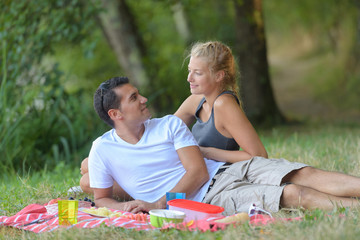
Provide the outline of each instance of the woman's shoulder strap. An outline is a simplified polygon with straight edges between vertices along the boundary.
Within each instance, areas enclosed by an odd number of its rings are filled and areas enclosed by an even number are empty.
[[[233,96],[236,100],[239,105],[240,105],[240,102],[236,94],[232,91],[225,91],[223,92],[216,97],[218,97],[225,94],[229,94]]]
[[[204,96],[200,101],[196,110],[197,111],[201,108],[206,99],[205,98]]]

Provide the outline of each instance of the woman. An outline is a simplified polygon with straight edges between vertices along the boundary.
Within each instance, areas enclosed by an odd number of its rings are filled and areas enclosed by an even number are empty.
[[[214,178],[215,184],[205,197],[204,202],[222,206],[235,212],[245,211],[254,203],[271,211],[277,211],[280,206],[287,207],[295,207],[333,209],[335,203],[344,206],[351,206],[358,205],[358,201],[350,197],[360,197],[360,178],[334,172],[329,172],[314,168],[301,163],[290,162],[283,159],[267,159],[267,152],[251,124],[243,112],[237,96],[236,72],[235,61],[230,48],[219,42],[208,42],[204,43],[197,43],[193,46],[189,55],[190,59],[188,67],[189,71],[187,81],[189,82],[192,95],[187,98],[175,114],[190,127],[196,119],[192,132],[196,139],[205,158],[231,163],[223,167]]]
[[[237,86],[235,62],[230,49],[226,46],[218,42],[210,42],[203,44],[199,43],[193,46],[188,67],[189,69],[188,80],[192,95],[188,97],[176,112],[175,115],[181,118],[189,127],[196,120],[195,126],[191,129],[201,148],[204,157],[221,161],[232,163],[249,159],[253,156],[260,156],[267,157],[267,153],[263,145],[251,124],[248,120],[241,108],[237,95]],[[212,127],[205,128],[204,123],[211,121]],[[217,145],[221,142],[227,142],[226,146],[220,148]],[[208,136],[212,134],[219,139]],[[238,151],[240,145],[243,149]]]

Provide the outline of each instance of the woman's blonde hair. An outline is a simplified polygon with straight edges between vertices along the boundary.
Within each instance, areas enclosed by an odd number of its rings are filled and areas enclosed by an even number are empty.
[[[238,93],[239,89],[237,82],[237,76],[239,75],[236,67],[236,63],[234,57],[230,48],[221,42],[215,41],[204,42],[198,42],[193,44],[188,58],[192,57],[200,57],[204,59],[208,62],[210,71],[213,73],[215,73],[221,70],[224,71],[224,79],[222,82],[222,91],[228,90],[233,91],[239,99]]]

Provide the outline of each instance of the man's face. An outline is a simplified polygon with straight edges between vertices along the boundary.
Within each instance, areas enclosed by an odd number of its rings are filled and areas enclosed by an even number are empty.
[[[151,117],[150,113],[146,106],[147,99],[139,94],[138,89],[130,84],[126,84],[121,86],[114,89],[115,93],[119,96],[122,96],[120,104],[120,111],[122,115],[124,120],[130,123],[135,123],[137,122],[142,123]]]

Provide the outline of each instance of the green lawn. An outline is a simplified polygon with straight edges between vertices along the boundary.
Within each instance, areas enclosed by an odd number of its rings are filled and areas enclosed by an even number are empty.
[[[36,234],[6,227],[0,227],[0,239],[355,239],[360,233],[359,222],[360,210],[338,208],[331,212],[316,211],[305,211],[297,209],[291,211],[283,210],[273,215],[278,218],[303,216],[304,220],[293,222],[278,222],[274,224],[258,227],[250,226],[246,224],[228,228],[224,231],[202,233],[198,232],[187,232],[174,230],[158,231],[136,231],[102,226],[95,229],[80,229],[62,230],[49,233]],[[334,171],[339,171],[354,175],[360,176],[359,170],[360,150],[360,125],[344,125],[312,124],[308,125],[297,125],[276,127],[270,130],[258,131],[271,158],[285,158],[289,160],[307,163],[313,166]],[[79,168],[71,169],[64,165],[59,165],[56,169],[33,173],[30,170],[27,176],[2,176],[0,187],[0,215],[12,215],[31,203],[45,203],[53,198],[68,198],[67,189],[77,184],[80,177]],[[83,194],[77,198],[84,198]]]

